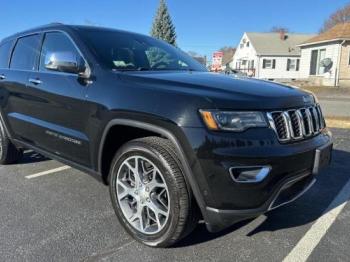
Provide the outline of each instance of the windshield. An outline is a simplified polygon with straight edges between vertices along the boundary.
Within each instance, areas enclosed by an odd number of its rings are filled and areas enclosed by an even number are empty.
[[[206,68],[181,50],[166,43],[153,38],[136,34],[126,32],[101,29],[84,29],[79,31],[81,35],[102,63],[113,70],[124,71],[138,71],[149,70],[153,71],[164,70],[177,70],[206,71]]]

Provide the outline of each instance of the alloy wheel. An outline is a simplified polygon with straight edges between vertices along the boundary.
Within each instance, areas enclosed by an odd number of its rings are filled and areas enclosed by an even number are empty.
[[[116,185],[117,199],[122,212],[124,216],[127,220],[135,229],[144,234],[155,234],[161,231],[165,226],[169,217],[170,206],[169,191],[162,174],[155,164],[148,159],[142,156],[132,156],[123,161],[118,170]]]

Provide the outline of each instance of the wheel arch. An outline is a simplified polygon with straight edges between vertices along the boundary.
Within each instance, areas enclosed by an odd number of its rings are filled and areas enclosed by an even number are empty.
[[[112,127],[121,126],[132,127],[147,131],[153,133],[170,140],[174,145],[181,163],[183,167],[184,174],[186,182],[191,190],[203,216],[205,216],[206,210],[206,206],[201,192],[197,182],[194,177],[193,173],[187,160],[185,156],[185,153],[179,141],[172,131],[167,128],[161,127],[161,126],[137,120],[125,119],[112,119],[106,126],[102,135],[102,136],[98,151],[98,171],[102,176],[102,161],[104,148],[107,136]]]

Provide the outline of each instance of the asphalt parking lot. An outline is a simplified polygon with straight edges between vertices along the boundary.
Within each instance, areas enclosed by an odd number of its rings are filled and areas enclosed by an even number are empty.
[[[109,198],[108,188],[89,176],[74,169],[66,167],[60,163],[45,158],[32,152],[28,152],[20,164],[0,167],[0,261],[7,261],[218,261],[291,261],[349,261],[350,253],[350,207],[348,201],[350,194],[350,130],[342,129],[333,129],[335,140],[335,147],[332,166],[319,174],[317,184],[301,198],[289,206],[278,209],[258,218],[240,223],[222,232],[215,234],[209,234],[201,223],[193,233],[173,248],[163,249],[154,249],[146,247],[132,240],[125,232],[115,217]]]

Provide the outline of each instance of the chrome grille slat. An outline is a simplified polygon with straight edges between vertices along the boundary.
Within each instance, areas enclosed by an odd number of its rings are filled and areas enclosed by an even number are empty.
[[[290,120],[289,122],[289,126],[291,130],[291,135],[293,139],[301,139],[303,136],[302,129],[301,120],[297,112],[297,110],[291,110],[287,112],[285,112],[288,116]]]
[[[319,132],[320,128],[319,124],[319,120],[316,112],[316,107],[312,107],[310,108],[309,108],[314,120],[314,132],[317,133]]]
[[[312,135],[314,129],[312,120],[311,113],[309,109],[310,108],[306,108],[305,110],[307,117],[307,119],[310,131],[310,135]]]
[[[287,142],[295,140],[300,140],[318,134],[324,127],[325,129],[325,124],[321,109],[319,105],[314,105],[316,106],[283,111],[277,111],[266,113],[271,127],[277,135],[279,141],[283,142]]]
[[[306,132],[304,123],[303,118],[303,114],[302,116],[301,110],[297,109],[299,110],[296,110],[296,113],[300,121],[302,134],[303,137],[306,136]]]
[[[320,129],[326,128],[325,127],[325,121],[323,117],[322,111],[320,106],[319,104],[316,108],[319,116],[320,122]]]

